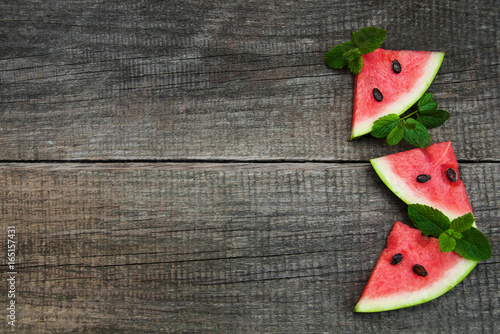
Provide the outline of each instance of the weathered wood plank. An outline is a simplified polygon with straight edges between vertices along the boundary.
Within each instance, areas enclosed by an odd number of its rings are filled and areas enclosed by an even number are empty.
[[[351,32],[365,26],[375,25],[388,29],[385,48],[446,51],[446,56],[440,72],[430,89],[441,106],[452,113],[447,124],[432,131],[433,142],[453,140],[460,160],[498,160],[500,151],[497,144],[499,95],[498,4],[494,1],[442,1],[430,4],[419,1],[350,1],[248,1],[118,1],[46,1],[9,1],[0,3],[0,76],[0,139],[2,160],[156,159],[175,160],[193,159],[362,161],[409,147],[386,148],[383,142],[369,137],[349,143],[353,92],[353,76],[346,71],[334,71],[324,66],[323,55],[328,49],[349,37]]]
[[[334,71],[323,65],[323,53],[361,27],[375,25],[388,29],[385,48],[446,51],[445,61],[430,90],[441,105],[453,114],[445,126],[432,130],[433,141],[452,140],[458,159],[477,163],[461,165],[479,226],[495,245],[499,242],[499,185],[498,110],[499,100],[498,5],[493,1],[441,1],[437,3],[386,1],[251,1],[46,1],[3,1],[0,6],[0,161],[52,161],[56,163],[0,165],[0,228],[16,225],[18,248],[18,330],[26,333],[79,331],[100,332],[260,332],[413,333],[418,332],[499,333],[498,252],[494,245],[494,257],[480,264],[464,282],[438,300],[411,309],[372,315],[354,315],[353,309],[395,219],[406,219],[404,204],[385,188],[367,163],[339,164],[320,163],[234,164],[58,164],[54,160],[241,160],[358,162],[408,148],[404,145],[392,148],[368,137],[349,144],[353,77],[346,71]],[[6,305],[7,287],[0,284],[0,304]],[[6,272],[6,257],[0,257],[0,267]]]
[[[498,281],[500,272],[498,247],[494,247],[494,257],[483,262],[458,286],[437,300],[413,308],[380,314],[353,314],[352,310],[362,291],[394,220],[407,221],[404,204],[387,189],[368,164],[327,164],[323,163],[273,164],[6,164],[0,165],[0,224],[3,231],[10,225],[16,226],[18,273],[17,297],[19,330],[26,332],[97,331],[254,333],[258,332],[413,333],[451,332],[456,333],[497,333],[500,316]],[[494,245],[500,242],[499,216],[500,192],[499,165],[492,162],[461,165],[461,174],[469,193],[478,224]],[[6,305],[6,285],[0,285],[0,303]],[[6,259],[2,256],[0,268],[6,273]]]

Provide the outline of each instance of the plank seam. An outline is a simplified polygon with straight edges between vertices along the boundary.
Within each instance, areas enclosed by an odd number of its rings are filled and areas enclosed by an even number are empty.
[[[295,159],[291,158],[267,159],[222,159],[216,158],[214,159],[112,159],[92,160],[88,159],[68,160],[0,160],[0,164],[108,164],[147,163],[167,163],[171,164],[198,163],[211,163],[215,164],[238,163],[259,164],[278,163],[321,163],[350,164],[364,164],[369,163],[369,160],[316,159]],[[467,164],[476,163],[493,164],[500,163],[500,160],[492,159],[472,159],[470,160],[457,160],[459,164]]]

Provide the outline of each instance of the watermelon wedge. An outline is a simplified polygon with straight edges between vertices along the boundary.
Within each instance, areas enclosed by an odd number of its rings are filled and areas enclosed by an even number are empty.
[[[363,64],[362,70],[355,78],[355,92],[351,140],[370,132],[374,121],[381,117],[391,113],[400,115],[414,105],[425,92],[432,82],[440,67],[444,56],[443,52],[397,50],[387,50],[380,48],[362,56]]]
[[[373,167],[384,183],[402,200],[408,204],[422,204],[434,207],[448,216],[451,220],[472,211],[464,184],[460,178],[458,163],[450,141],[430,145],[426,148],[418,148],[370,160]]]
[[[420,231],[396,221],[387,241],[387,246],[382,252],[366,286],[355,308],[355,312],[378,312],[392,310],[421,304],[436,298],[448,291],[463,280],[467,276],[477,263],[466,259],[453,252],[440,252],[438,238],[424,236]]]

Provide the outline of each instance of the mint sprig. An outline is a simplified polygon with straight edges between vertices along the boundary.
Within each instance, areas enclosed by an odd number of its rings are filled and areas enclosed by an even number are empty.
[[[362,55],[370,53],[381,46],[386,36],[386,31],[380,28],[374,27],[367,27],[352,33],[351,40],[337,45],[326,53],[324,58],[327,65],[333,68],[338,69],[342,68],[347,65],[351,72],[356,75],[361,72],[363,64]]]
[[[392,146],[397,144],[403,139],[412,145],[420,148],[429,146],[430,142],[430,135],[427,129],[437,127],[443,124],[449,117],[449,113],[445,110],[437,109],[438,105],[432,98],[432,93],[425,93],[417,103],[417,109],[405,116],[399,116],[396,114],[390,114],[381,117],[375,121],[372,127],[371,133],[373,137],[380,138],[386,137],[387,144]]]
[[[408,207],[408,214],[414,225],[418,229],[425,235],[435,237],[439,239],[439,245],[441,252],[449,252],[454,251],[461,256],[469,260],[478,261],[487,259],[491,257],[492,253],[491,245],[483,233],[473,226],[474,220],[472,213],[468,213],[455,219],[450,221],[448,217],[438,210],[429,206],[420,204],[410,204]]]

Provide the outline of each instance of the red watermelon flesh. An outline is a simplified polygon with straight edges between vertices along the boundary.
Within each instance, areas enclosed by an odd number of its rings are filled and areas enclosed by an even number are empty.
[[[448,216],[451,220],[472,211],[464,184],[460,178],[459,166],[450,141],[430,145],[426,148],[418,148],[370,160],[373,167],[381,179],[391,190],[407,204],[423,204],[434,207]],[[423,183],[418,181],[419,175],[429,175],[431,179]],[[448,177],[448,173],[455,173],[457,180],[452,180]]]
[[[438,238],[424,236],[419,230],[410,227],[400,222],[396,222],[387,240],[387,246],[382,252],[358,303],[355,308],[355,312],[378,312],[402,308],[423,303],[439,297],[460,282],[467,276],[477,263],[466,259],[453,252],[440,252]],[[413,269],[415,265],[423,266],[427,273],[425,277],[415,273]],[[397,264],[391,264],[391,260],[398,253],[402,255],[402,260]]]
[[[379,48],[373,52],[363,55],[363,69],[355,78],[355,90],[351,140],[370,132],[374,121],[381,117],[391,113],[400,115],[410,108],[425,92],[432,82],[440,67],[444,56],[443,52],[414,51],[402,50],[387,50]],[[397,74],[393,69],[393,60],[398,60],[402,70]],[[376,101],[373,91],[376,87],[382,94],[382,101]]]

